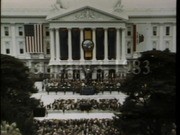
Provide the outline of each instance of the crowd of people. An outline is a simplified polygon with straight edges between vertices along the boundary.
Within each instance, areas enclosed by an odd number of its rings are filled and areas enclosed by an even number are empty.
[[[52,119],[50,120],[44,120],[40,121],[38,120],[34,120],[34,126],[35,124],[34,131],[34,135],[120,135],[120,133],[116,128],[112,126],[113,124],[113,120],[111,119],[79,119],[71,120],[73,119],[65,120]]]
[[[120,132],[113,125],[113,119],[101,119],[95,118],[97,119],[66,119],[68,120],[60,119],[48,119],[40,120],[34,119],[34,131],[33,135],[120,135]],[[85,111],[90,112],[94,110],[101,111],[116,112],[120,110],[121,104],[118,99],[115,98],[107,99],[63,99],[59,98],[61,99],[56,99],[51,103],[44,106],[42,102],[41,107],[45,107],[47,113],[50,113],[54,111],[59,111],[65,113],[69,111],[70,112],[74,110],[79,111]],[[48,92],[48,93],[52,91],[58,93],[59,91],[63,91],[64,93],[68,91],[72,91],[74,93],[81,93],[82,88],[87,86],[91,86],[96,89],[96,93],[107,91],[113,91],[114,89],[119,91],[121,84],[116,82],[115,80],[99,81],[92,80],[94,81],[87,82],[84,80],[57,80],[53,79],[55,80],[44,80],[43,83],[42,88],[43,90]]]
[[[72,99],[55,99],[54,102],[49,104],[45,106],[47,110],[62,110],[64,112],[65,110],[69,111],[70,110],[80,110],[84,111],[97,110],[116,111],[120,110],[121,104],[118,100],[119,99],[114,98],[112,99],[97,99],[99,100],[95,99],[76,99],[78,100]]]
[[[82,88],[84,87],[91,86],[96,90],[96,93],[107,91],[111,91],[109,92],[116,90],[114,91],[119,91],[121,85],[119,81],[114,79],[115,80],[104,80],[98,81],[100,80],[93,80],[88,82],[85,80],[71,80],[67,79],[61,80],[56,79],[52,80],[49,79],[45,79],[43,82],[42,88],[43,90],[48,92],[48,93],[52,91],[55,92],[59,92],[59,91],[63,92],[72,91],[74,93],[80,93]]]

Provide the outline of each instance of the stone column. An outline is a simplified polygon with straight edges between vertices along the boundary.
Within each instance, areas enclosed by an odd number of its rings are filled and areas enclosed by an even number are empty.
[[[116,60],[119,61],[120,59],[120,29],[118,27],[116,30]]]
[[[163,38],[164,34],[163,29],[163,24],[160,24],[160,27],[159,38],[160,36],[159,41],[159,48],[157,49],[161,50],[164,50],[163,43]]]
[[[93,61],[97,60],[96,59],[96,29],[94,27],[93,31],[92,35],[93,33],[93,41],[94,45],[93,52]]]
[[[146,47],[142,46],[143,47],[142,51],[149,50],[152,50],[152,39],[150,35],[152,35],[152,24],[150,23],[146,23],[145,28],[146,26],[146,34],[143,36],[145,37],[147,46]],[[139,52],[142,50],[138,47],[137,46],[137,50],[139,48],[138,52]],[[138,46],[139,42],[137,45]]]
[[[11,24],[11,33],[12,41],[12,45],[11,49],[12,47],[12,52],[13,56],[15,56],[16,58],[17,54],[17,48],[18,48],[20,47],[16,47],[16,37],[15,24]]]
[[[174,52],[176,52],[176,24],[173,24],[173,33],[172,37],[173,35],[172,46],[171,51]]]
[[[80,59],[81,61],[84,60],[84,52],[82,47],[83,37],[83,30],[84,29],[80,28],[80,52],[81,50],[80,55]]]
[[[72,61],[72,39],[71,36],[72,38],[71,33],[71,28],[68,28],[68,61]]]
[[[105,32],[104,35],[105,35],[104,40],[104,60],[107,61],[108,59],[108,35],[107,28],[105,28],[104,31]]]
[[[122,29],[121,32],[121,47],[122,45],[121,52],[121,60],[126,60],[126,52],[125,39],[125,29]]]
[[[51,55],[50,53],[51,57],[50,61],[54,61],[55,59],[55,53],[54,40],[54,30],[52,29],[50,29],[50,49]]]
[[[60,61],[60,46],[59,33],[59,29],[56,29],[56,61]]]

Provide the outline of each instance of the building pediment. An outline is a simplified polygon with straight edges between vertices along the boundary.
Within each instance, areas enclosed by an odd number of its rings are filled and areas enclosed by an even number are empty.
[[[92,7],[87,6],[85,7],[84,7],[76,9],[69,11],[63,12],[63,13],[59,11],[59,13],[47,16],[46,20],[52,22],[70,21],[72,22],[73,21],[82,21],[80,22],[85,21],[83,22],[90,21],[118,21],[123,22],[127,20],[128,20],[128,16],[127,16],[123,14],[116,14],[112,12],[112,13],[105,11],[97,9]]]

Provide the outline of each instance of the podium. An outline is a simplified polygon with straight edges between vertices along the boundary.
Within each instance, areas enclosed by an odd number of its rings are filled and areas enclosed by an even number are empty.
[[[93,86],[86,86],[82,88],[80,94],[83,95],[94,95],[95,94],[95,90]]]

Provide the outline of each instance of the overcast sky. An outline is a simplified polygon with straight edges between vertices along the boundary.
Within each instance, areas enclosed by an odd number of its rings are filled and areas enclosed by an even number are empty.
[[[122,0],[122,4],[124,5],[124,8],[176,8],[176,0]],[[51,7],[51,5],[55,3],[56,0],[1,0],[2,2],[2,8],[46,8]],[[102,0],[81,0],[79,1],[93,2],[104,1]],[[69,1],[73,1],[75,4],[77,0],[61,0],[66,2],[66,5]],[[116,0],[109,0],[108,2],[111,1],[118,1]],[[107,2],[107,0],[103,0]]]

